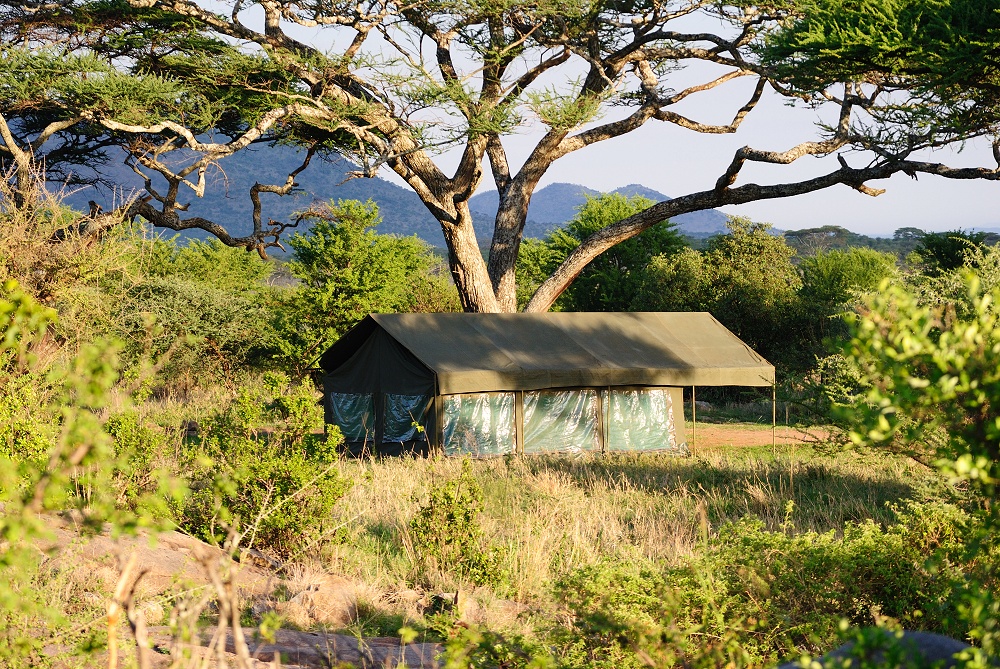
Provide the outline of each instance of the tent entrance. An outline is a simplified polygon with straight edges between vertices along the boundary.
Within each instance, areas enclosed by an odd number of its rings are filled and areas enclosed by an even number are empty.
[[[327,400],[330,422],[339,428],[344,438],[344,452],[356,457],[370,456],[427,455],[431,452],[428,436],[428,426],[432,424],[433,410],[432,396],[428,395],[411,395],[384,393],[329,393]]]

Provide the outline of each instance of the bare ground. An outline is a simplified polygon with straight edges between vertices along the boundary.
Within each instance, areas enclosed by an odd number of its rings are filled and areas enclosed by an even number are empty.
[[[772,442],[772,427],[768,425],[758,425],[743,423],[716,423],[698,422],[692,431],[692,425],[689,421],[685,426],[689,445],[695,453],[698,449],[717,448],[730,446],[737,447],[766,446],[785,446],[823,441],[829,438],[829,432],[822,428],[812,428],[804,429],[779,425],[774,428]]]

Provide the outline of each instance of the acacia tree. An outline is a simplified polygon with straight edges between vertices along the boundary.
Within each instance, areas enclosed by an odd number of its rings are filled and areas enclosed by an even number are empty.
[[[20,73],[0,78],[0,112],[18,121],[0,125],[3,146],[20,168],[59,135],[69,144],[111,136],[129,149],[132,167],[143,177],[147,193],[126,212],[170,229],[203,228],[229,244],[261,250],[276,244],[287,223],[262,223],[261,193],[289,193],[296,173],[283,184],[254,184],[249,194],[254,203],[253,233],[233,238],[220,223],[182,215],[181,186],[201,196],[210,166],[253,143],[284,140],[308,147],[303,170],[314,155],[334,150],[357,161],[361,178],[391,169],[410,186],[440,223],[463,308],[475,311],[515,311],[515,270],[530,197],[552,163],[598,142],[611,141],[650,122],[668,123],[702,134],[735,133],[767,91],[811,104],[835,106],[839,119],[809,141],[776,151],[743,146],[708,188],[657,204],[595,232],[577,246],[535,292],[525,309],[545,311],[590,261],[609,248],[671,217],[701,209],[801,194],[841,184],[873,196],[880,192],[866,184],[901,171],[964,179],[999,179],[1000,168],[954,168],[913,158],[918,151],[997,132],[996,118],[975,108],[958,123],[935,124],[933,110],[947,91],[920,88],[920,124],[901,111],[900,95],[915,87],[912,76],[898,81],[893,71],[824,74],[822,62],[799,77],[799,64],[819,62],[795,37],[815,32],[806,12],[828,3],[787,0],[588,0],[573,4],[549,0],[363,0],[227,0],[224,15],[191,0],[60,0],[35,4],[0,0],[5,60],[21,58],[32,83],[18,88]],[[865,150],[865,165],[852,168],[841,155],[837,168],[811,179],[763,185],[737,183],[747,162],[788,164],[808,155],[826,156],[845,149]],[[706,123],[675,111],[679,103],[742,79],[754,81],[751,93],[733,106],[729,123]],[[487,260],[479,250],[468,203],[483,181],[487,164],[500,198]],[[522,165],[511,165],[504,142],[531,118],[540,121],[544,131]],[[672,89],[673,76],[709,64],[713,73],[694,85]],[[458,165],[448,173],[435,155],[447,149],[458,151]],[[34,62],[62,63],[62,80]],[[303,28],[322,36],[311,44],[301,38]],[[166,189],[154,188],[153,173],[166,180]]]

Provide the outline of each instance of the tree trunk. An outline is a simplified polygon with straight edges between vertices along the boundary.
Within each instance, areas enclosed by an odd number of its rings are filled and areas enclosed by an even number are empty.
[[[442,228],[449,253],[449,264],[464,312],[497,313],[502,311],[494,292],[485,261],[479,248],[472,222],[472,217],[466,202],[457,203],[457,222],[442,222]],[[516,311],[516,302],[512,308],[504,311]]]
[[[517,175],[500,194],[489,258],[488,269],[494,293],[501,310],[510,313],[517,311],[515,270],[530,200],[540,180],[557,156],[557,148],[567,132],[549,132],[536,147]]]
[[[517,312],[515,268],[526,219],[528,204],[528,197],[519,197],[519,192],[501,199],[499,205],[489,257],[488,269],[492,287],[500,310],[507,313]]]

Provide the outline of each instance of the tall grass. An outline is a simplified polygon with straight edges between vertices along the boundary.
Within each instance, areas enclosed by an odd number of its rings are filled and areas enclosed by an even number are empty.
[[[688,459],[656,454],[638,454],[500,458],[472,462],[472,471],[483,490],[484,510],[480,520],[487,543],[500,549],[510,584],[498,592],[477,592],[486,609],[508,599],[529,608],[546,609],[553,581],[578,568],[609,561],[669,564],[697,552],[721,525],[748,517],[759,518],[769,530],[841,532],[847,523],[871,519],[884,526],[896,522],[890,504],[909,499],[928,500],[946,493],[934,473],[911,461],[882,453],[823,455],[804,447],[779,453],[767,448],[704,448]],[[341,502],[347,538],[327,555],[328,567],[386,593],[418,587],[448,591],[465,587],[453,574],[426,571],[414,554],[410,521],[434,484],[459,476],[462,464],[459,459],[344,461],[342,470],[357,483]]]

